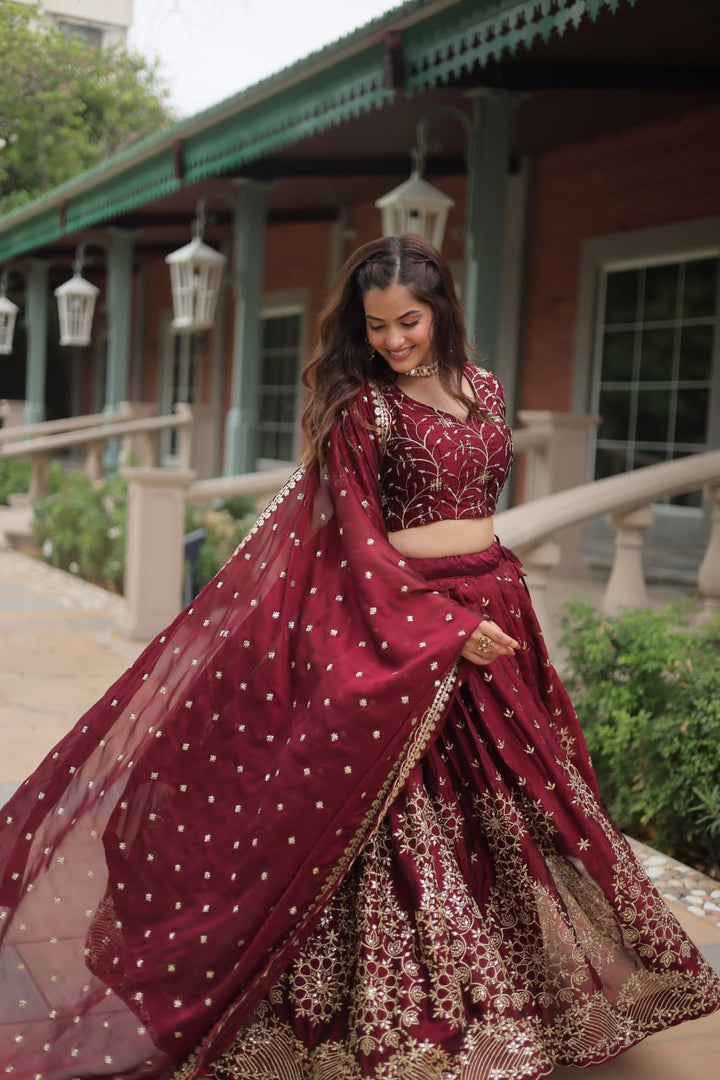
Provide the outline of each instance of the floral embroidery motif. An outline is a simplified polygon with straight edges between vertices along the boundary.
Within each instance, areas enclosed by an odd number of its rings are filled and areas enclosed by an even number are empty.
[[[491,516],[507,476],[512,459],[511,434],[506,422],[503,392],[498,380],[489,372],[467,364],[466,375],[472,384],[478,402],[485,415],[480,420],[469,416],[465,421],[413,399],[394,386],[374,389],[376,419],[383,434],[381,444],[384,450],[381,478],[383,493],[383,516],[389,532],[409,528],[440,520]]]

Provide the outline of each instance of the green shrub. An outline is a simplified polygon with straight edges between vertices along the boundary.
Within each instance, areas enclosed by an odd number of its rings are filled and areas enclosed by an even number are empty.
[[[720,621],[693,627],[688,609],[673,605],[661,612],[650,610],[627,611],[613,618],[600,614],[585,602],[567,604],[561,618],[567,661],[566,683],[583,726],[606,805],[620,827],[680,858],[711,864],[716,860],[720,834]]]
[[[117,476],[98,485],[93,483],[84,472],[69,472],[54,464],[51,468],[51,494],[35,503],[33,534],[45,560],[86,580],[118,592],[123,590],[127,516],[127,488],[125,480]],[[198,592],[225,563],[254,520],[255,512],[247,500],[233,499],[210,508],[187,507],[185,523],[187,533],[202,527],[206,534],[194,570],[194,587]]]
[[[8,496],[17,493],[28,493],[30,486],[30,479],[31,473],[29,459],[25,458],[13,458],[0,462],[0,505],[7,505],[9,501]]]
[[[33,535],[41,549],[44,559],[53,565],[101,586],[121,592],[123,585],[126,524],[126,484],[119,476],[96,486],[85,473],[61,470],[55,473],[53,493],[37,502],[34,509]]]
[[[200,549],[197,562],[194,569],[194,588],[198,591],[211,580],[227,561],[254,521],[257,515],[249,501],[242,499],[233,499],[219,503],[210,508],[192,507],[186,519],[187,532],[202,528],[205,532],[205,539]]]

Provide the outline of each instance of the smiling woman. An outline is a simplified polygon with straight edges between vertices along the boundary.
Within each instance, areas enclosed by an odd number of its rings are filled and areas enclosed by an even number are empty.
[[[492,537],[492,515],[512,457],[502,389],[495,375],[469,364],[461,315],[447,263],[423,240],[410,236],[376,240],[351,255],[321,318],[319,345],[308,369],[307,459],[269,505],[221,572],[79,721],[6,805],[0,825],[0,1070],[18,1080],[73,1080],[79,1076],[120,1080],[257,1080],[257,1076],[338,1080],[539,1080],[559,1064],[586,1066],[608,1059],[655,1031],[720,1008],[720,982],[678,925],[604,811],[578,719],[548,657],[518,559]],[[419,536],[425,548],[397,550]]]

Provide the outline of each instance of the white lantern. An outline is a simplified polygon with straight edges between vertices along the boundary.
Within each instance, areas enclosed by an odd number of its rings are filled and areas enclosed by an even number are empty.
[[[197,232],[190,243],[166,256],[166,262],[170,268],[173,309],[174,316],[172,322],[173,328],[178,331],[188,332],[212,327],[226,258],[223,254],[205,244]]]
[[[0,284],[0,354],[5,355],[9,355],[12,351],[13,338],[16,318],[19,308],[5,296],[5,284],[4,281]]]
[[[375,205],[382,211],[382,235],[400,235],[408,233],[419,234],[437,249],[441,248],[448,211],[454,204],[454,200],[424,180],[417,171],[413,171],[409,179],[376,201]]]
[[[69,345],[87,346],[91,340],[92,323],[96,300],[99,289],[81,276],[80,266],[76,265],[75,272],[72,278],[54,290],[54,294],[57,299],[60,327],[60,344],[64,346]]]

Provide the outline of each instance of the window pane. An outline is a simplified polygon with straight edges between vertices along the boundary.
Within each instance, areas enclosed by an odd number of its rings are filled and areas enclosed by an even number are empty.
[[[679,389],[677,395],[677,409],[675,431],[675,442],[680,443],[691,443],[702,445],[706,443],[709,399],[709,391],[701,389]]]
[[[645,274],[645,288],[643,321],[660,320],[670,320],[676,318],[679,282],[679,264],[646,268]]]
[[[662,463],[667,460],[666,452],[642,447],[636,445],[633,450],[631,465],[631,469],[640,468]]]
[[[669,433],[670,397],[666,390],[646,390],[642,389],[638,392],[637,406],[636,440],[643,442],[667,442]]]
[[[637,310],[640,272],[636,270],[631,271],[615,272],[607,276],[606,291],[605,320],[607,325],[612,324],[635,322],[637,317]]]
[[[294,454],[297,403],[299,388],[301,314],[267,316],[263,321],[262,334],[262,360],[259,396],[258,457],[274,460],[293,460]]]
[[[674,327],[665,329],[645,330],[642,335],[640,357],[640,369],[639,378],[643,381],[666,381],[671,379],[673,375],[673,355],[675,332]]]
[[[601,378],[602,382],[630,381],[633,376],[633,362],[635,335],[634,331],[610,331],[605,334],[602,361],[602,369]]]
[[[717,289],[717,275],[718,259],[708,259],[690,262],[686,264],[685,273],[685,281],[682,313],[685,318],[700,317],[713,317],[715,313]]]
[[[609,448],[598,448],[596,455],[596,461],[595,478],[599,479],[624,473],[628,467],[626,458],[627,452],[624,446]]]
[[[600,396],[599,408],[601,421],[598,431],[598,438],[604,440],[627,440],[630,434],[631,392],[623,390],[603,390]]]
[[[711,380],[714,326],[710,325],[700,326],[683,327],[681,335],[679,378],[683,380],[700,380],[707,381]]]

